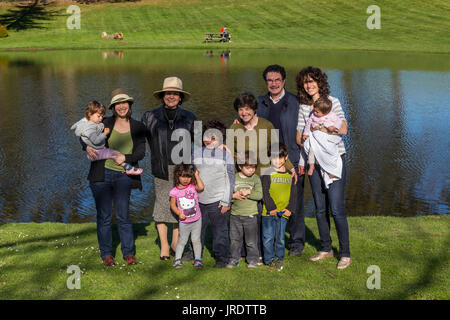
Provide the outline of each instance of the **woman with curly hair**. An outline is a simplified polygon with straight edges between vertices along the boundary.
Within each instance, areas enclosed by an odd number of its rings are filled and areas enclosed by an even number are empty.
[[[349,241],[349,235],[348,224],[346,214],[344,196],[346,179],[345,156],[345,147],[342,139],[338,145],[339,154],[342,160],[342,178],[330,184],[328,190],[325,186],[324,180],[320,172],[320,165],[316,163],[316,169],[309,178],[316,210],[316,217],[320,235],[321,249],[317,254],[310,258],[311,262],[335,256],[331,245],[329,208],[334,220],[339,241],[338,269],[344,269],[351,264]],[[332,110],[342,121],[342,125],[340,129],[335,128],[331,133],[326,127],[320,127],[310,128],[311,131],[318,130],[331,134],[343,135],[347,134],[347,124],[344,112],[338,99],[329,95],[330,90],[326,74],[320,69],[309,66],[301,70],[296,77],[297,93],[300,102],[299,119],[297,129],[297,142],[302,148],[304,143],[302,133],[305,127],[306,122],[313,112],[313,104],[320,98],[328,98],[332,104]]]

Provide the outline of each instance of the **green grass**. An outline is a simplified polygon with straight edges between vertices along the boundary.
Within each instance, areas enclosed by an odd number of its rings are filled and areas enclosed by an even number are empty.
[[[0,50],[10,49],[45,48],[61,49],[124,48],[256,48],[275,49],[279,48],[296,49],[336,49],[381,50],[432,52],[450,52],[450,46],[450,3],[444,0],[427,1],[415,0],[393,1],[375,1],[381,10],[381,30],[369,30],[366,26],[366,21],[370,15],[366,13],[367,8],[375,2],[371,0],[341,0],[337,1],[317,0],[237,0],[221,1],[199,0],[160,0],[131,3],[109,3],[86,5],[81,5],[81,30],[67,30],[66,25],[66,17],[60,17],[48,23],[46,30],[10,31],[10,36],[0,40]],[[232,43],[220,44],[203,44],[204,32],[217,32],[223,26],[227,26],[232,36]],[[122,41],[99,38],[102,31],[110,33],[123,32],[126,39]],[[0,14],[6,11],[9,5],[3,4],[0,8]],[[69,4],[58,5],[64,13]]]
[[[0,299],[141,299],[194,300],[209,299],[218,300],[263,299],[287,300],[296,299],[450,299],[449,259],[450,219],[447,215],[414,218],[378,217],[349,217],[349,226],[353,263],[347,270],[336,270],[336,258],[314,263],[308,261],[319,245],[316,219],[307,218],[307,244],[302,257],[286,257],[284,270],[279,272],[262,265],[255,270],[247,269],[243,259],[236,269],[216,269],[212,267],[214,262],[210,254],[210,242],[205,249],[203,270],[195,270],[189,262],[181,269],[175,271],[170,262],[160,261],[155,224],[134,224],[139,265],[126,266],[120,252],[120,245],[117,240],[116,267],[104,267],[99,256],[95,224],[24,223],[13,223],[0,225]],[[66,271],[69,265],[78,265],[82,271],[80,290],[67,290],[66,282],[69,275]],[[371,265],[377,265],[381,270],[381,289],[369,290],[365,284],[370,275],[366,269]],[[337,239],[333,225],[332,238]],[[336,252],[337,240],[333,244]]]

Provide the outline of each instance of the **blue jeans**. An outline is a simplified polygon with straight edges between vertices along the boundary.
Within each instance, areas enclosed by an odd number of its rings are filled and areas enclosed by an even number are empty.
[[[285,234],[286,226],[288,221],[285,217],[271,216],[261,216],[263,240],[264,260],[264,264],[270,264],[273,259],[277,258],[283,261],[285,253]]]
[[[344,154],[341,157],[343,162],[342,175],[341,179],[333,182],[328,189],[325,188],[323,179],[320,173],[320,165],[316,163],[313,174],[309,179],[315,204],[316,216],[319,232],[321,247],[321,251],[329,252],[332,248],[331,244],[332,242],[330,234],[330,222],[329,209],[331,210],[331,214],[333,217],[339,241],[339,258],[344,257],[350,257],[349,234],[348,224],[346,214],[344,197],[346,180],[346,171]]]
[[[104,258],[109,255],[112,255],[112,208],[113,202],[115,215],[118,225],[118,230],[121,242],[121,249],[124,257],[134,253],[134,237],[129,212],[129,203],[132,183],[132,179],[124,173],[111,170],[105,168],[105,179],[101,182],[91,182],[90,185],[96,205],[97,213],[97,234],[101,257]]]

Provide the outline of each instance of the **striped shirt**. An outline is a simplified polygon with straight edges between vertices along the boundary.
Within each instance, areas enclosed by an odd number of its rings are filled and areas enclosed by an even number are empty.
[[[306,123],[310,116],[313,111],[312,112],[311,106],[306,105],[304,104],[300,104],[299,109],[300,107],[297,129],[298,132],[302,133]],[[331,99],[332,105],[332,109],[331,111],[335,113],[338,117],[344,121],[346,121],[344,112],[338,99],[331,96],[329,96],[330,101]],[[345,148],[343,140],[342,139],[338,145],[340,155],[345,154],[346,151]]]

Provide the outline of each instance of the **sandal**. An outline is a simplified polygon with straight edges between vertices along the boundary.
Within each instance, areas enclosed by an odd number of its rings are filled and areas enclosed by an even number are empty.
[[[169,260],[171,258],[168,256],[160,256],[160,260],[165,261]]]

